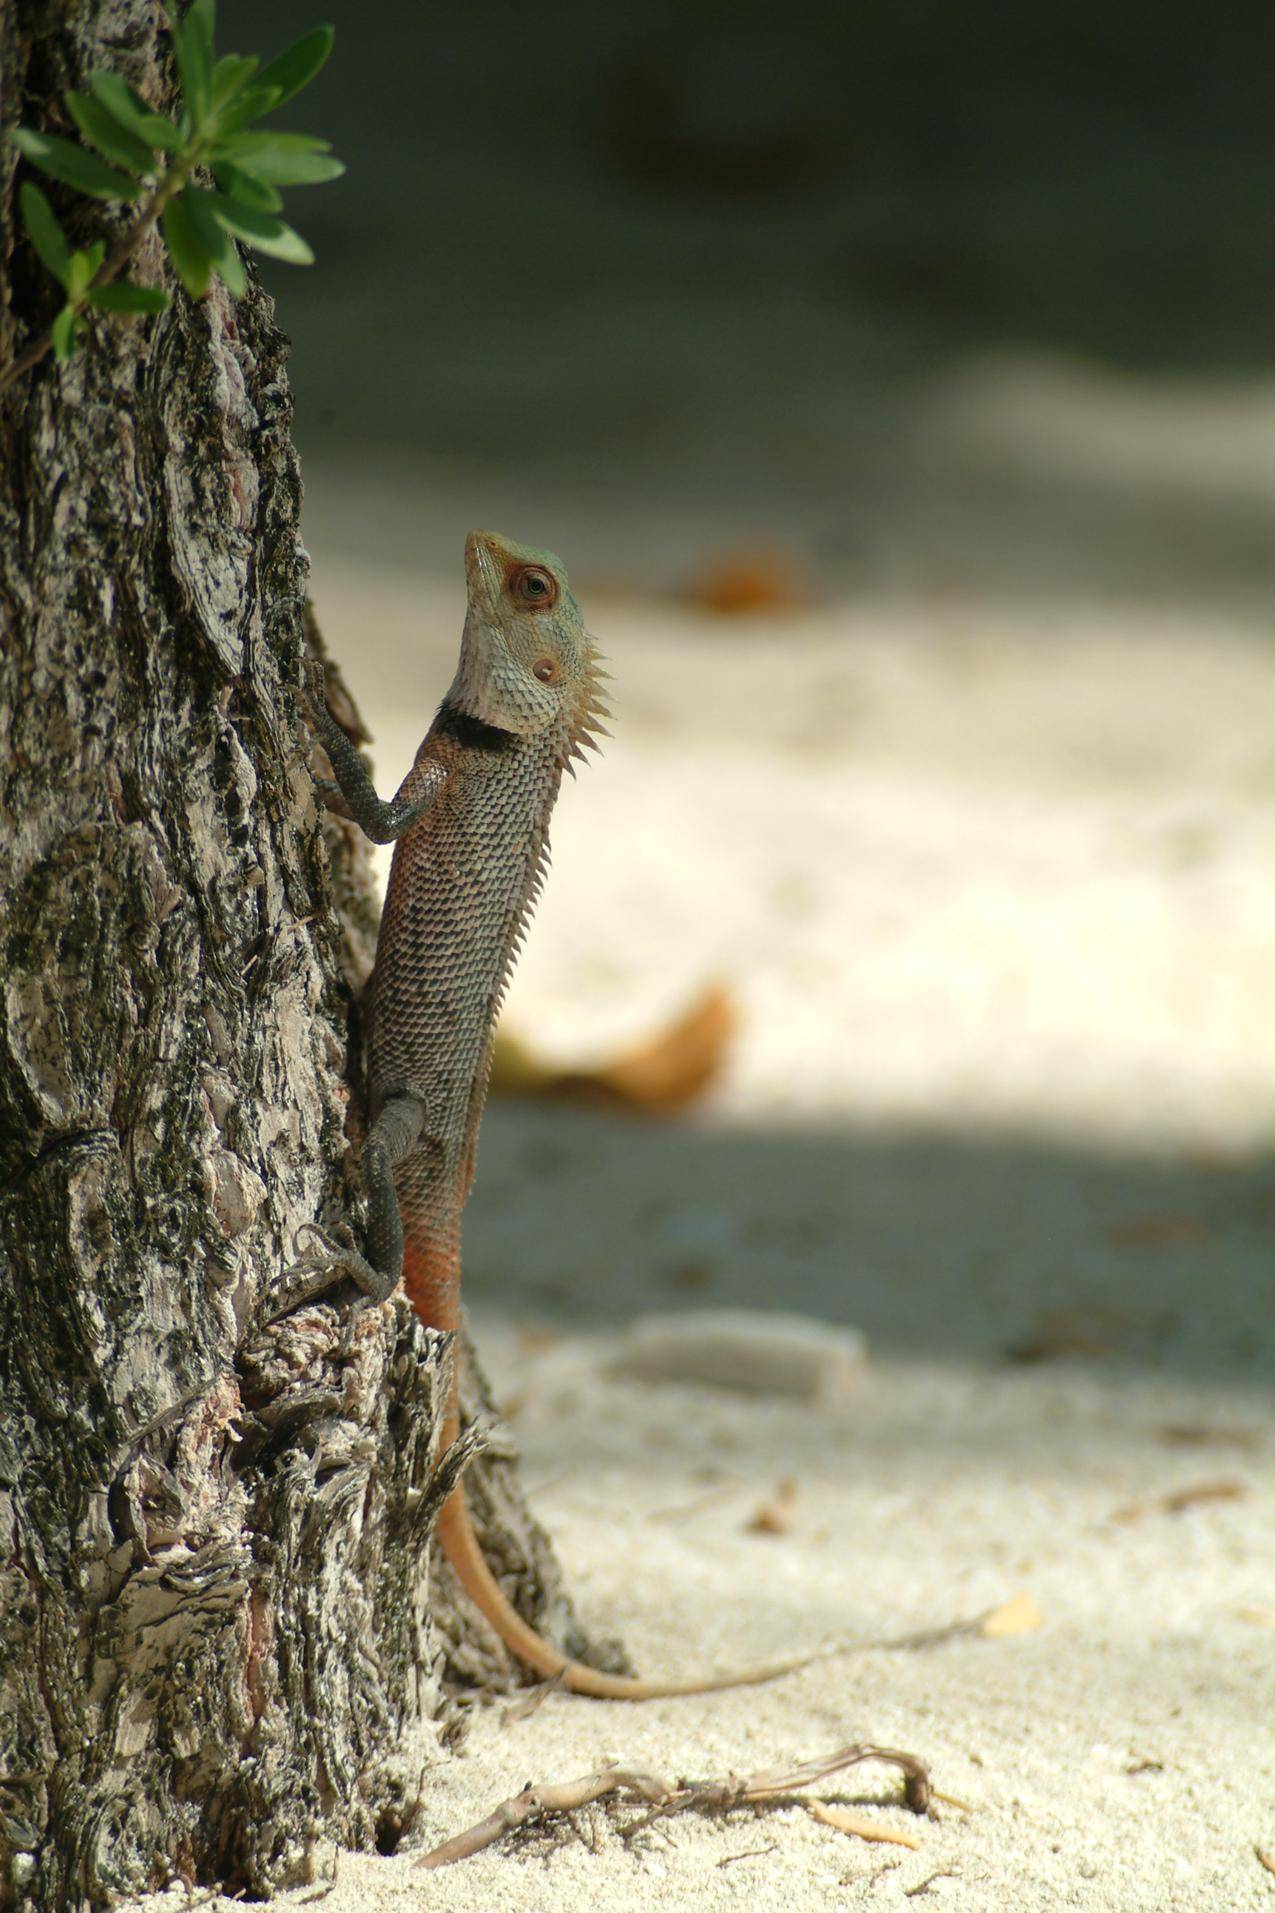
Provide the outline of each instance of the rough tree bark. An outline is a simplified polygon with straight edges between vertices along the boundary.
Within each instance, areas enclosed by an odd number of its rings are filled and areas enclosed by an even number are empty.
[[[261,1326],[300,1224],[358,1209],[348,1180],[353,1002],[369,962],[376,907],[353,835],[317,815],[296,697],[307,571],[282,340],[259,290],[233,306],[219,290],[195,307],[177,289],[170,313],[141,327],[103,320],[68,368],[47,361],[0,401],[0,1904],[74,1908],[177,1878],[228,1881],[258,1895],[301,1877],[310,1840],[392,1844],[419,1764],[403,1752],[415,1729],[446,1717],[444,1673],[489,1674],[488,1649],[427,1574],[432,1456],[451,1352],[398,1302],[361,1314],[346,1347],[347,1298]],[[3,119],[61,128],[60,95],[97,64],[113,64],[159,106],[169,93],[163,34],[154,0],[0,8]],[[477,1466],[475,1505],[527,1615],[581,1652],[552,1564],[505,1465]],[[12,152],[0,170],[0,362],[49,323],[53,286],[15,231]],[[51,188],[66,224],[86,239],[109,229],[112,213]],[[152,241],[137,276],[165,270]]]

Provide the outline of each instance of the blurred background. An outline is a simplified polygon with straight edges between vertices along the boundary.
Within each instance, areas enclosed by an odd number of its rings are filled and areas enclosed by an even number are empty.
[[[466,1225],[465,1287],[483,1359],[585,1616],[622,1632],[643,1669],[736,1667],[826,1636],[867,1640],[997,1610],[1026,1638],[848,1659],[693,1711],[626,1714],[623,1746],[696,1771],[868,1737],[925,1751],[942,1786],[989,1809],[936,1830],[876,1894],[879,1862],[785,1837],[784,1905],[880,1904],[949,1888],[963,1908],[1081,1904],[1100,1913],[1268,1905],[1275,1844],[1268,1693],[1275,1610],[1272,1269],[1275,1115],[1275,177],[1270,8],[1229,7],[1223,26],[1182,5],[709,4],[335,6],[336,56],[297,111],[350,165],[340,183],[288,198],[317,266],[265,269],[289,335],[319,620],[372,733],[379,789],[393,790],[451,676],[463,613],[462,540],[477,525],[559,552],[614,672],[615,740],[565,788],[554,819],[554,867],[507,1004],[504,1094],[490,1103]],[[706,1847],[704,1861],[660,1847],[683,1905],[774,1904],[775,1865]],[[743,1397],[687,1380],[721,1331],[683,1318],[731,1306],[768,1312]],[[324,16],[319,0],[222,1],[221,43],[271,50]],[[576,1733],[556,1772],[597,1764],[592,1715],[549,1703],[530,1731]],[[479,1811],[544,1762],[490,1727],[493,1776]],[[668,1333],[640,1367],[628,1324],[654,1314]],[[776,1310],[814,1325],[786,1341]]]
[[[610,1327],[639,1311],[735,1301],[859,1325],[881,1355],[998,1365],[1073,1361],[1252,1386],[1273,1361],[1268,1291],[1274,1121],[1275,551],[1275,149],[1268,102],[1270,12],[1244,6],[1207,40],[1189,9],[813,4],[477,4],[333,9],[338,49],[294,121],[332,138],[348,176],[289,202],[319,261],[308,273],[265,264],[289,336],[319,618],[371,730],[380,788],[394,787],[450,674],[462,613],[461,545],[474,524],[559,551],[615,673],[616,739],[564,794],[555,822],[555,870],[511,995],[506,1023],[539,1064],[586,1071],[649,1043],[712,986],[720,1068],[676,1118],[511,1101],[492,1108],[467,1230],[470,1299],[537,1320]],[[272,51],[321,17],[309,0],[258,8],[223,0],[221,42]]]

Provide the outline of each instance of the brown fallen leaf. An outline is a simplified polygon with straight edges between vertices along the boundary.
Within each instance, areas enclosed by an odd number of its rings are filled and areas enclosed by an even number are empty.
[[[1114,1225],[1107,1230],[1107,1241],[1118,1247],[1141,1248],[1158,1248],[1197,1243],[1205,1239],[1207,1231],[1199,1217],[1183,1214],[1151,1215]]]
[[[1254,1625],[1275,1628],[1275,1605],[1260,1604],[1255,1606],[1243,1607],[1236,1610],[1237,1618]]]
[[[1008,1360],[1022,1364],[1036,1363],[1068,1356],[1105,1356],[1117,1348],[1128,1331],[1127,1319],[1119,1312],[1100,1307],[1076,1307],[1040,1311],[1028,1336],[1005,1350]]]
[[[1203,1503],[1242,1499],[1250,1492],[1246,1483],[1229,1479],[1196,1483],[1117,1509],[1110,1518],[1114,1522],[1133,1523],[1155,1513],[1176,1513]]]
[[[565,1070],[540,1058],[511,1033],[498,1033],[495,1046],[492,1085],[498,1093],[542,1096],[613,1105],[655,1115],[673,1115],[700,1097],[720,1074],[738,1028],[738,1013],[733,995],[718,983],[706,987],[682,1015],[656,1034],[607,1061],[588,1069]]]
[[[792,1526],[798,1494],[798,1484],[793,1478],[785,1478],[778,1483],[773,1495],[759,1504],[746,1526],[747,1532],[776,1536],[786,1534]]]
[[[709,563],[687,588],[686,600],[695,607],[718,615],[733,616],[792,608],[807,602],[809,594],[793,560],[779,550],[762,548],[726,553]]]
[[[914,1849],[919,1849],[922,1843],[919,1837],[910,1831],[897,1829],[862,1814],[817,1800],[809,1800],[804,1803],[810,1816],[821,1824],[872,1842],[895,1844]]]
[[[1271,1874],[1275,1874],[1275,1850],[1267,1849],[1260,1847],[1255,1847],[1255,1855],[1261,1865]]]
[[[984,1637],[993,1639],[1013,1637],[1038,1630],[1044,1623],[1044,1616],[1031,1594],[1022,1589],[1001,1606],[982,1616],[978,1630]]]
[[[1255,1450],[1262,1446],[1264,1438],[1261,1428],[1247,1426],[1217,1427],[1205,1424],[1174,1423],[1163,1426],[1159,1431],[1160,1439],[1173,1445],[1192,1446],[1221,1446]]]

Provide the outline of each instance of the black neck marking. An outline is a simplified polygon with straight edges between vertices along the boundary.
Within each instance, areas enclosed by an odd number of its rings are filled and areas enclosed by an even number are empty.
[[[435,726],[437,733],[450,737],[466,748],[495,753],[503,753],[515,749],[519,742],[518,734],[494,726],[464,712],[445,699],[439,709]]]

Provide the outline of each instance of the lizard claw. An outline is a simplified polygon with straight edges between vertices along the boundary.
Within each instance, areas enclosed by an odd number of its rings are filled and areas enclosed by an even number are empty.
[[[354,1237],[347,1225],[338,1225],[337,1230],[330,1230],[322,1224],[312,1220],[304,1223],[295,1231],[292,1240],[293,1253],[299,1258],[292,1268],[338,1265],[352,1252],[357,1253]],[[318,1256],[311,1250],[308,1254],[303,1245],[304,1238],[313,1238],[324,1253]]]
[[[344,1223],[332,1231],[313,1220],[302,1224],[294,1233],[292,1247],[298,1259],[282,1272],[282,1295],[264,1319],[272,1322],[326,1293],[346,1277],[352,1278],[362,1293],[355,1311],[356,1315],[369,1303],[384,1301],[396,1285],[371,1266],[357,1246],[352,1232]],[[312,1241],[317,1247],[305,1246]]]

